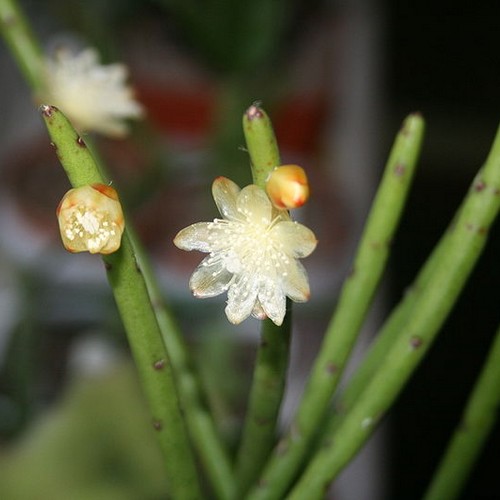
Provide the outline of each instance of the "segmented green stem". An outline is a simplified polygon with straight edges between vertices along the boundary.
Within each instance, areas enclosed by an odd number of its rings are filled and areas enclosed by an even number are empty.
[[[207,472],[208,477],[220,499],[229,499],[235,488],[229,458],[218,435],[213,419],[202,402],[201,389],[190,367],[189,357],[180,332],[164,303],[149,262],[129,225],[127,233],[147,286],[164,340],[170,354],[176,375],[179,379],[179,389],[182,396],[182,403],[185,408],[188,425],[198,452]],[[15,59],[35,94],[39,91],[42,85],[42,55],[39,44],[22,12],[14,0],[0,0],[0,21],[3,34]],[[78,177],[75,181],[82,185],[95,182],[96,165],[95,156],[80,153],[85,144],[80,140],[78,147],[74,144],[72,149],[65,154],[65,161],[69,166],[67,172],[78,172]],[[106,179],[106,173],[100,170],[99,179]]]
[[[246,418],[242,441],[237,459],[237,471],[238,499],[246,492],[257,478],[277,439],[276,432],[276,423],[285,386],[285,378],[288,361],[291,314],[287,312],[284,323],[281,328],[266,320],[262,326],[261,341],[257,356],[252,387],[250,396],[248,413]]]
[[[204,469],[218,499],[227,500],[232,497],[236,488],[234,476],[228,452],[224,446],[216,427],[215,423],[204,402],[201,386],[192,366],[192,361],[181,335],[181,331],[169,310],[160,290],[149,261],[133,233],[129,229],[129,234],[134,245],[137,260],[140,264],[143,276],[147,286],[151,302],[154,308],[159,327],[173,366],[182,405],[188,429],[192,442],[198,453]]]
[[[269,318],[262,323],[261,338],[256,360],[251,391],[241,443],[237,456],[236,474],[238,487],[238,499],[245,492],[257,478],[276,440],[276,430],[279,411],[284,392],[289,356],[289,348],[291,324],[291,304],[287,299],[287,312],[282,326],[275,326]],[[266,180],[270,171],[279,165],[279,151],[270,120],[266,113],[254,104],[245,113],[243,119],[243,127],[251,164],[254,183],[264,189]]]
[[[326,487],[352,458],[372,433],[377,424],[402,389],[430,346],[463,287],[486,242],[487,233],[500,207],[500,128],[485,165],[478,174],[451,229],[440,257],[434,268],[425,288],[416,300],[405,324],[404,330],[385,357],[384,361],[355,402],[353,408],[331,435],[326,435],[322,446],[308,466],[291,495],[290,499],[320,498]]]
[[[38,43],[34,35],[21,10],[14,0],[0,0],[0,24],[1,32],[13,55],[21,71],[31,86],[35,93],[42,87],[42,52]]]
[[[466,482],[487,438],[497,419],[498,408],[500,404],[500,327],[496,334],[486,361],[468,401],[460,423],[454,433],[441,462],[438,467],[427,492],[423,500],[450,500],[457,498],[462,488]]]
[[[274,133],[271,121],[266,112],[256,104],[248,108],[243,117],[243,128],[248,151],[250,156],[253,183],[265,190],[266,181],[271,171],[276,167],[280,165],[280,157],[277,142]]]
[[[420,114],[412,114],[406,118],[393,146],[360,242],[351,273],[344,283],[336,310],[327,331],[298,410],[290,429],[276,449],[257,487],[250,494],[250,499],[277,499],[283,496],[300,467],[326,413],[331,399],[370,305],[386,263],[392,238],[400,218],[419,155],[424,129],[424,122]]]
[[[334,409],[328,423],[329,428],[338,425],[338,421],[346,415],[380,366],[384,362],[384,358],[403,330],[405,324],[408,320],[415,302],[420,294],[424,292],[427,282],[440,258],[448,236],[446,232],[425,263],[415,281],[407,291],[398,305],[393,309],[374,340],[367,353],[348,382],[345,388],[335,402]]]
[[[127,229],[122,236],[122,245],[117,252],[103,257],[109,281],[124,325],[139,374],[143,389],[149,403],[152,419],[165,459],[167,476],[170,484],[173,498],[186,499],[202,499],[195,463],[184,422],[170,359],[164,344],[145,280]],[[61,112],[54,107],[43,104],[41,112],[59,159],[65,170],[72,185],[77,187],[98,182],[106,182],[99,170],[84,142]]]

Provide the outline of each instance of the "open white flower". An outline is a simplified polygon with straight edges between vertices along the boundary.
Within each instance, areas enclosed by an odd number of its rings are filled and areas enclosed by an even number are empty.
[[[75,54],[66,49],[58,49],[53,58],[46,59],[44,71],[45,89],[41,96],[42,100],[58,107],[68,117],[75,127],[81,131],[96,131],[107,135],[119,137],[127,133],[128,128],[125,122],[126,118],[139,118],[143,113],[142,107],[134,98],[132,89],[126,84],[127,72],[126,66],[118,63],[107,65],[100,65],[96,51],[92,49],[87,49]]]
[[[174,244],[184,250],[197,250],[209,254],[196,269],[190,279],[190,287],[194,295],[201,298],[216,296],[227,291],[228,297],[225,312],[230,322],[238,324],[250,315],[262,319],[269,317],[277,326],[282,323],[286,310],[286,296],[297,302],[307,301],[310,294],[307,273],[298,259],[308,256],[315,249],[317,242],[313,232],[304,226],[291,220],[287,211],[274,208],[266,193],[256,185],[249,185],[241,190],[235,183],[223,176],[214,181],[212,188],[213,197],[223,219],[216,219],[212,222],[196,223],[180,231],[174,239]]]

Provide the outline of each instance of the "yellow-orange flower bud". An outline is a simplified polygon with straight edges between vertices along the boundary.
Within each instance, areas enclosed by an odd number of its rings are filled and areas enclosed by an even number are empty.
[[[58,219],[61,237],[65,248],[72,253],[88,251],[93,254],[97,253],[108,254],[115,252],[120,246],[125,224],[122,208],[116,190],[110,186],[102,184],[93,184],[69,190],[62,199],[56,211]]]
[[[291,209],[300,207],[305,204],[309,197],[309,189],[308,180],[304,169],[297,165],[283,165],[275,168],[270,174],[266,184],[266,190],[269,197],[276,207],[282,209]]]

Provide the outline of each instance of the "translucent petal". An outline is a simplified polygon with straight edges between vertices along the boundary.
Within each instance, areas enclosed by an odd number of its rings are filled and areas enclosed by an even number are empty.
[[[207,253],[211,251],[211,247],[209,235],[210,235],[210,228],[213,223],[202,222],[191,225],[181,230],[176,236],[173,241],[178,248],[189,251],[195,250]]]
[[[252,223],[266,226],[271,223],[272,205],[268,197],[264,191],[255,185],[250,185],[242,189],[237,200],[237,208],[240,213],[243,214],[246,220]]]
[[[241,214],[237,210],[237,199],[240,189],[233,181],[221,176],[216,178],[212,186],[212,193],[213,197],[221,216],[228,220],[242,220]]]
[[[300,262],[296,260],[291,260],[286,270],[286,274],[282,278],[283,293],[295,302],[306,302],[310,296],[310,289],[306,270]]]
[[[230,322],[234,324],[239,324],[251,314],[257,299],[257,288],[254,278],[243,275],[244,276],[239,275],[231,285],[228,292],[228,298],[227,305],[225,309],[226,314]]]
[[[275,241],[281,242],[283,251],[296,258],[301,258],[306,257],[312,253],[318,243],[313,232],[305,226],[297,222],[289,221],[284,221],[276,224],[272,229],[272,236]]]
[[[282,324],[286,309],[286,298],[283,290],[279,283],[274,280],[268,280],[264,286],[259,290],[258,297],[259,301],[267,317],[268,317],[278,326]]]
[[[208,256],[199,265],[191,276],[189,284],[191,290],[196,297],[201,298],[213,297],[219,295],[227,290],[232,277],[231,273],[227,272],[220,260]]]
[[[263,320],[267,318],[267,316],[259,300],[257,300],[252,311],[252,316],[260,320]]]
[[[122,136],[127,132],[128,128],[123,118],[138,118],[143,114],[143,110],[139,103],[135,101],[132,89],[126,84],[127,70],[123,64],[100,65],[97,52],[92,49],[88,49],[76,54],[66,49],[60,49],[53,57],[46,60],[44,76],[45,80],[45,93],[44,100],[58,106],[77,126],[86,130],[95,130],[109,135]]]

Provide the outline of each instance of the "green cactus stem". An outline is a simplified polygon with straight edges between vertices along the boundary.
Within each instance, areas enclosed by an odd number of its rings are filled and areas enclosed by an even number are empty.
[[[383,362],[355,402],[351,410],[331,434],[326,435],[320,447],[291,493],[290,499],[320,498],[328,485],[351,459],[370,436],[378,423],[397,396],[428,350],[466,282],[486,243],[488,230],[498,213],[500,206],[500,127],[487,160],[474,180],[460,210],[451,227],[439,260],[435,265],[425,287],[415,301],[402,332],[384,358]]]
[[[42,52],[38,43],[29,25],[26,20],[22,11],[18,7],[16,2],[12,0],[0,0],[0,26],[1,32],[24,76],[29,83],[35,93],[41,89],[42,85]]]
[[[257,478],[276,441],[276,430],[279,411],[284,392],[289,356],[289,348],[291,325],[291,302],[287,299],[287,310],[283,324],[279,326],[274,325],[270,319],[263,320],[260,342],[256,360],[250,397],[240,447],[237,454],[236,473],[239,498]],[[256,105],[251,105],[243,116],[243,127],[251,164],[253,183],[264,189],[269,172],[280,164],[279,151],[270,119],[263,109]]]
[[[339,420],[349,411],[360,394],[369,382],[378,368],[384,361],[384,357],[400,335],[404,326],[410,315],[414,304],[418,297],[424,290],[446,244],[448,233],[446,231],[439,243],[425,263],[414,282],[405,293],[399,304],[393,309],[369,348],[368,351],[334,404],[334,409],[329,420],[329,427],[338,425]]]
[[[165,343],[169,351],[176,375],[179,379],[179,389],[182,394],[182,405],[187,409],[186,414],[191,435],[207,472],[208,477],[219,497],[223,499],[229,498],[234,488],[231,466],[228,455],[218,434],[212,418],[202,402],[201,388],[192,371],[188,353],[179,330],[165,304],[148,261],[130,225],[126,234],[135,252],[135,257],[142,270],[142,276],[146,282],[157,319]],[[14,57],[36,97],[42,86],[43,78],[43,65],[42,52],[27,20],[15,1],[11,0],[0,0],[0,24],[3,35]],[[66,170],[73,186],[102,182],[108,175],[98,166],[100,163],[89,141],[84,142],[78,137],[75,142],[67,142],[63,161],[69,166]],[[53,128],[52,134],[57,134]]]
[[[250,494],[251,500],[276,499],[282,498],[299,469],[326,414],[332,397],[368,310],[387,261],[391,241],[398,224],[417,162],[424,131],[424,121],[420,114],[411,114],[405,120],[397,136],[388,160],[359,245],[352,269],[342,288],[337,308],[328,328],[296,415],[288,432],[278,445],[257,486]]]
[[[424,496],[424,500],[456,499],[467,480],[487,438],[491,431],[497,419],[498,408],[500,404],[500,327],[496,334],[485,363],[469,398],[460,422],[454,433],[445,453],[436,471],[428,490]]]
[[[127,335],[145,395],[149,403],[151,414],[151,422],[156,432],[165,458],[166,470],[173,498],[186,499],[202,498],[196,468],[183,417],[170,358],[164,344],[155,313],[136,253],[126,228],[120,249],[114,253],[103,257],[104,264]],[[96,183],[106,183],[84,142],[61,112],[52,106],[43,105],[40,109],[57,154],[73,187]]]
[[[251,164],[253,183],[265,190],[266,181],[271,171],[276,167],[280,165],[280,158],[278,146],[270,118],[264,110],[257,104],[254,104],[248,108],[243,116],[243,129]]]

